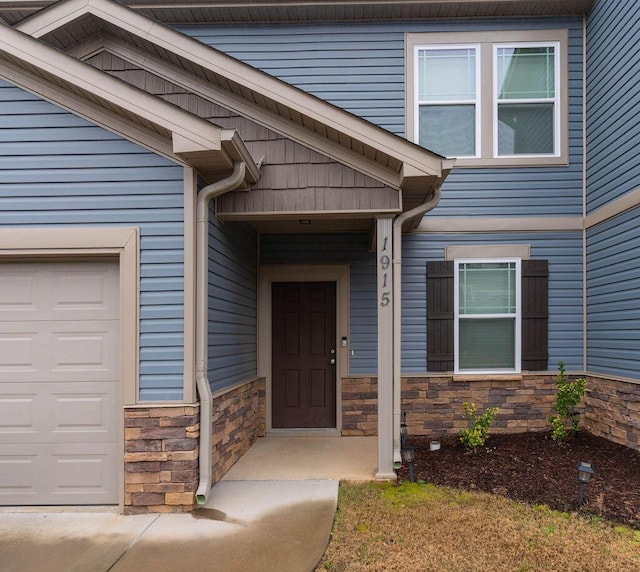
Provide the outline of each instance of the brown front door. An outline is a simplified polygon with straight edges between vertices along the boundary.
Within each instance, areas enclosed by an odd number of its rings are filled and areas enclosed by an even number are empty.
[[[272,283],[272,428],[336,428],[336,284],[331,282]]]

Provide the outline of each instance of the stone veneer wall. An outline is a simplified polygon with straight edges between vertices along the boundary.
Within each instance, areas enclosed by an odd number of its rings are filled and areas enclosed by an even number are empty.
[[[136,514],[152,512],[183,512],[192,510],[195,503],[195,493],[199,480],[199,405],[157,407],[133,407],[125,409],[125,514]],[[213,483],[217,482],[229,469],[265,431],[265,379],[261,378],[233,388],[214,397],[212,402],[213,456]]]
[[[549,427],[547,417],[552,414],[555,401],[555,375],[526,375],[510,378],[465,381],[455,380],[450,376],[402,377],[402,410],[407,412],[407,434],[436,436],[454,434],[468,425],[464,417],[463,402],[468,401],[475,403],[480,411],[490,407],[499,407],[499,412],[491,429],[496,432],[513,432],[543,430]],[[377,379],[373,377],[356,377],[342,379],[342,435],[373,435],[377,433]]]
[[[342,378],[342,424],[341,435],[346,436],[368,436],[377,434],[377,377],[354,377],[352,378]]]
[[[199,405],[188,405],[186,406],[140,407],[125,408],[125,493],[124,510],[125,514],[135,514],[151,512],[180,512],[192,510],[198,478]]]
[[[213,483],[217,482],[249,448],[259,436],[264,436],[266,424],[265,401],[265,378],[259,378],[214,397],[212,404],[212,423],[213,427],[212,458]]]
[[[595,435],[603,437],[636,450],[640,450],[640,384],[636,383],[601,378],[593,376],[587,376],[587,386],[585,410],[582,420],[582,424],[587,430]]]

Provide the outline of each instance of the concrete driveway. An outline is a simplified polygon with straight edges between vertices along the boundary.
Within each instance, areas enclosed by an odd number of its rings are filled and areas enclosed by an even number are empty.
[[[0,512],[0,572],[143,572],[204,571],[247,572],[256,571],[307,572],[313,569],[321,557],[328,542],[337,503],[338,480],[272,480],[268,481],[222,481],[215,486],[206,505],[189,514],[174,514],[127,516],[106,512]]]

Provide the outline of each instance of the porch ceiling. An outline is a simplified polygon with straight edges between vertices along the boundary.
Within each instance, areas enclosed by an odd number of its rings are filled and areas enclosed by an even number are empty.
[[[587,13],[594,0],[469,0],[463,1],[443,0],[358,0],[347,2],[332,0],[191,0],[187,2],[176,0],[126,0],[122,3],[136,9],[163,23],[178,24],[221,22],[238,23],[263,23],[329,21],[402,20],[445,18],[464,18],[566,15],[577,15]],[[0,0],[0,16],[11,24],[18,23],[39,10],[52,4],[54,0]]]

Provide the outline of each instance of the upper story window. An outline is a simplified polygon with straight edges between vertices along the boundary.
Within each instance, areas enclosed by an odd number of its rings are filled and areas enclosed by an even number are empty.
[[[567,164],[567,30],[542,30],[538,31],[463,33],[407,34],[407,78],[406,95],[407,137],[443,156],[458,158],[456,166],[502,166]]]
[[[478,66],[479,62],[477,46],[425,46],[416,48],[417,66],[417,131],[419,144],[446,156],[455,157],[475,157],[478,146],[477,138],[480,132],[478,124],[479,92],[478,82],[480,77]]]

